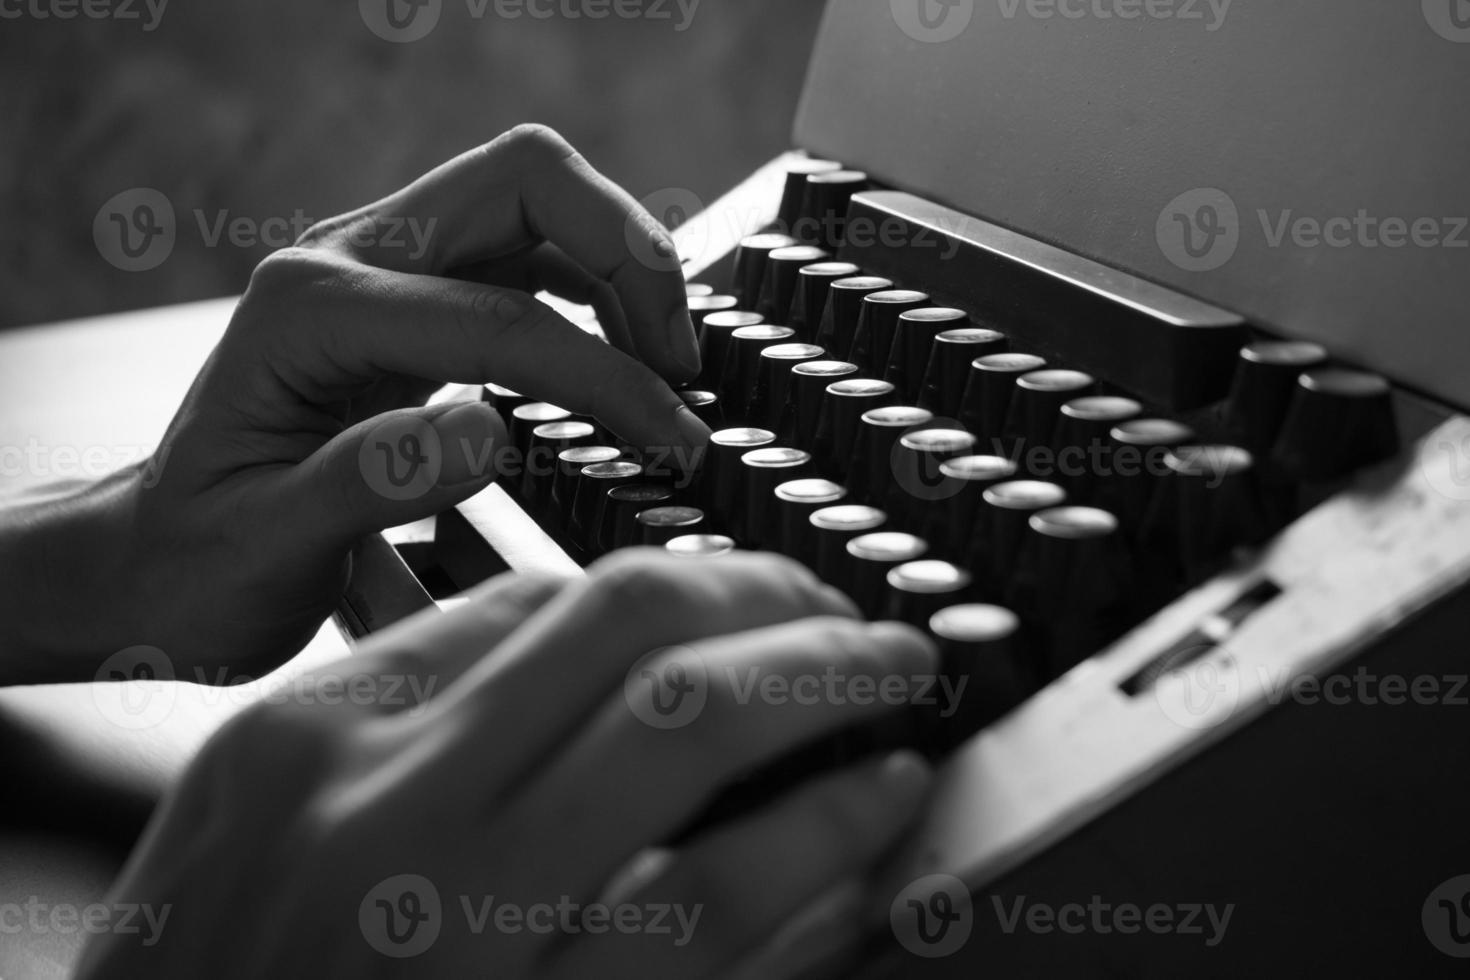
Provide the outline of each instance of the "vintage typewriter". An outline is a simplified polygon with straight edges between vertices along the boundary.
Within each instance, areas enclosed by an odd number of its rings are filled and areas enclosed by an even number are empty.
[[[1214,27],[1175,4],[1173,19],[1125,19],[926,0],[833,0],[820,31],[791,152],[676,228],[705,368],[683,397],[717,433],[698,473],[657,471],[592,421],[495,386],[454,396],[493,400],[521,450],[546,462],[423,525],[365,543],[339,617],[353,634],[369,632],[507,568],[567,571],[629,544],[710,556],[735,547],[785,551],[849,593],[870,616],[905,619],[935,634],[949,671],[973,680],[962,710],[947,720],[913,714],[898,736],[942,760],[936,802],[890,870],[893,904],[876,911],[874,970],[941,975],[1058,971],[1095,976],[1297,974],[1312,969],[1445,973],[1470,951],[1470,911],[1434,890],[1470,868],[1470,713],[1464,705],[1470,564],[1470,338],[1470,267],[1452,242],[1468,140],[1449,106],[1470,75],[1470,49],[1418,4],[1240,2]],[[1175,929],[1016,926],[1025,903],[1053,908],[1096,900],[1109,907],[1166,905],[1181,916]],[[1234,906],[1230,927],[1212,943],[1181,920],[1198,903]],[[1418,246],[1370,245],[1361,216],[1399,219]],[[951,935],[905,936],[904,909],[929,910]],[[1392,698],[1393,677],[1436,696]],[[590,311],[563,308],[595,331]]]

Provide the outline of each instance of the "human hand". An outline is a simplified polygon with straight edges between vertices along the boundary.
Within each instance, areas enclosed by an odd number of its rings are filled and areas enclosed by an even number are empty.
[[[635,550],[606,559],[573,585],[510,577],[492,581],[456,612],[412,619],[371,639],[331,683],[385,691],[388,679],[406,676],[433,695],[416,707],[369,703],[261,705],[236,718],[209,743],[167,800],[115,889],[110,905],[133,903],[167,915],[158,934],[98,934],[86,951],[79,977],[362,977],[491,975],[512,978],[759,976],[771,980],[860,938],[860,893],[809,942],[774,950],[768,943],[819,897],[858,882],[914,814],[929,778],[921,761],[907,753],[833,772],[748,815],[703,831],[628,875],[629,862],[676,837],[724,785],[799,745],[893,710],[872,699],[831,698],[814,703],[741,698],[739,685],[756,674],[790,683],[829,672],[870,683],[935,670],[935,651],[921,634],[894,624],[863,624],[847,600],[786,559],[748,554],[699,563]],[[641,683],[644,668],[667,679],[675,663],[699,679],[703,705],[670,731],[646,722],[654,694]],[[594,933],[598,902],[611,907]]]
[[[688,460],[710,434],[669,386],[697,374],[698,356],[678,265],[648,258],[673,253],[668,233],[631,198],[596,172],[554,132],[530,125],[459,157],[378,203],[313,227],[295,247],[274,254],[259,266],[222,340],[193,385],[154,458],[75,497],[13,515],[0,531],[26,571],[16,575],[63,595],[39,598],[68,611],[8,638],[12,649],[32,652],[31,663],[14,671],[24,680],[89,679],[95,667],[66,672],[52,655],[86,653],[95,662],[122,648],[145,645],[161,649],[186,679],[218,682],[265,672],[303,647],[330,612],[349,574],[348,550],[364,534],[439,513],[492,483],[506,428],[491,409],[477,404],[422,406],[427,395],[445,382],[495,382],[599,420],[634,446],[670,450]],[[598,307],[610,345],[566,321],[528,293],[538,287]],[[409,223],[428,235],[411,250],[401,228]],[[12,596],[17,613],[34,610],[38,600]],[[62,629],[81,607],[85,620]]]

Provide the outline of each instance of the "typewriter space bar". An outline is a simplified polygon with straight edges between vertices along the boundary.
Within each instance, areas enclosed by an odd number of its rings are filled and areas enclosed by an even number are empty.
[[[1154,404],[1173,411],[1187,411],[1219,400],[1227,396],[1239,349],[1250,341],[1246,324],[1239,315],[1007,229],[902,192],[872,191],[854,195],[847,223],[847,241],[840,255],[872,274],[919,285],[941,302],[964,308],[1040,352],[1099,375]]]

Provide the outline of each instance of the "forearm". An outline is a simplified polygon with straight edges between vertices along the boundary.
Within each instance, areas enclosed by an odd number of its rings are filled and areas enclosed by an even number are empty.
[[[76,487],[42,488],[0,509],[0,642],[0,685],[88,681],[110,654],[141,641],[129,594],[140,572],[133,558],[131,526],[140,472],[131,467],[96,482]]]

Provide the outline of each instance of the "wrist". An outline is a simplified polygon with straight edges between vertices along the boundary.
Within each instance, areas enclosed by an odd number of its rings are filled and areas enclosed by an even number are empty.
[[[144,572],[138,566],[134,518],[141,481],[141,467],[130,467],[78,488],[30,499],[0,511],[0,571],[8,586],[0,592],[0,684],[62,683],[93,680],[102,663],[114,652],[145,641],[132,588]]]

